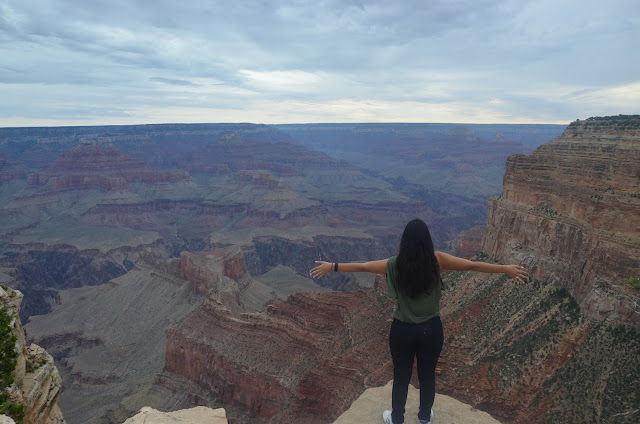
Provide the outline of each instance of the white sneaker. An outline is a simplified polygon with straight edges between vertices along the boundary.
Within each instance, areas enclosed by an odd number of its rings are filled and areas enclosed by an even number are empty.
[[[434,414],[433,409],[431,409],[430,415],[430,419],[429,421],[419,420],[420,424],[434,424]]]
[[[388,410],[385,410],[382,415],[384,423],[387,424],[393,424],[391,416],[392,415],[392,411]]]

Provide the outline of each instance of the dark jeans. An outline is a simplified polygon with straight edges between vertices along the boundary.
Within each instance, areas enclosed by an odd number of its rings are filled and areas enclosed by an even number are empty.
[[[435,369],[443,344],[443,330],[441,321],[439,316],[421,324],[410,324],[394,319],[391,328],[389,341],[394,371],[394,379],[392,393],[392,420],[394,424],[400,424],[404,422],[405,405],[413,367],[414,357],[417,357],[417,367],[420,386],[420,407],[418,418],[429,422],[430,412],[435,398]]]

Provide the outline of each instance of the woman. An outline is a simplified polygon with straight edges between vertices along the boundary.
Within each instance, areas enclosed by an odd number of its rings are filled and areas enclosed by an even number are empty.
[[[397,299],[389,339],[394,371],[394,379],[392,393],[392,411],[384,411],[383,419],[386,424],[399,424],[404,422],[405,404],[415,356],[417,359],[418,374],[420,385],[420,408],[418,416],[421,424],[432,424],[434,417],[432,407],[435,395],[435,369],[443,344],[443,332],[440,317],[439,303],[443,286],[440,273],[447,270],[476,271],[491,273],[505,273],[518,282],[524,282],[529,275],[521,265],[502,265],[471,261],[434,250],[433,243],[427,225],[421,219],[414,219],[407,224],[403,233],[397,255],[387,259],[361,263],[332,263],[321,261],[315,261],[318,265],[309,272],[313,278],[320,278],[331,271],[354,272],[368,272],[386,275],[389,296]]]

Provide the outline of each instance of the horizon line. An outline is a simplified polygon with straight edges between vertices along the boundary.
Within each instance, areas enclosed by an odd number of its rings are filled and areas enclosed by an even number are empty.
[[[552,122],[540,122],[536,123],[528,122],[513,123],[501,122],[482,123],[478,122],[466,122],[462,121],[456,122],[447,122],[425,121],[424,122],[410,121],[403,122],[399,121],[371,122],[364,121],[352,122],[307,122],[285,123],[268,123],[239,121],[237,122],[174,122],[152,123],[114,124],[76,124],[54,125],[39,125],[27,126],[23,125],[17,126],[0,126],[0,130],[9,129],[32,128],[68,128],[81,127],[85,128],[96,127],[123,127],[146,126],[179,125],[254,125],[258,126],[262,125],[267,126],[310,125],[506,125],[568,125],[573,121],[558,123],[560,121]]]

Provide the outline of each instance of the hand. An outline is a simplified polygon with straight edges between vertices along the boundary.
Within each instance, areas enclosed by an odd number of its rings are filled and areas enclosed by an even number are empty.
[[[521,283],[525,282],[528,278],[528,272],[526,272],[524,267],[519,265],[508,265],[507,268],[506,273],[514,280]]]
[[[322,261],[316,261],[314,263],[319,264],[310,271],[310,275],[314,278],[321,278],[332,270],[333,264],[328,262]]]

